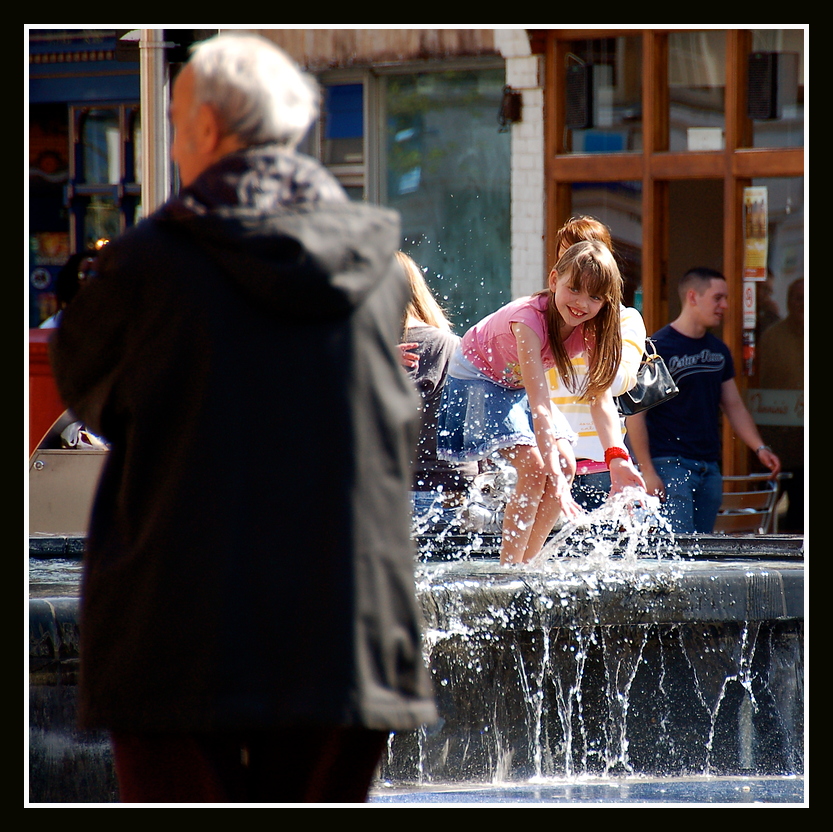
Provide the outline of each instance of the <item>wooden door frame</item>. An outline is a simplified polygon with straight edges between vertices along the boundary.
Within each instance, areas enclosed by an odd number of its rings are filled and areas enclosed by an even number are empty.
[[[723,181],[723,273],[728,277],[730,314],[724,323],[723,336],[731,351],[739,371],[742,364],[743,191],[754,178],[804,177],[804,148],[750,148],[752,125],[745,108],[747,72],[746,56],[751,49],[751,30],[726,29],[725,143],[722,151],[672,153],[668,151],[667,38],[672,29],[616,30],[537,30],[531,42],[545,57],[544,124],[545,170],[545,250],[548,264],[554,263],[554,233],[571,215],[572,184],[576,182],[642,181],[642,263],[643,315],[649,332],[657,329],[666,322],[668,288],[667,261],[668,183],[673,180],[706,179]],[[641,152],[605,154],[570,154],[565,146],[565,73],[558,70],[565,66],[570,41],[636,35],[642,38],[642,86],[643,144]],[[733,435],[728,425],[724,424],[723,470],[728,476],[748,473],[748,451]],[[738,371],[738,386],[745,392],[747,379]]]

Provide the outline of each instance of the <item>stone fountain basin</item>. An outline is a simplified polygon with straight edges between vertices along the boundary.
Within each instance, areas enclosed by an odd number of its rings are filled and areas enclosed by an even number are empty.
[[[553,557],[540,564],[507,567],[498,564],[494,542],[479,541],[476,549],[453,539],[422,547],[416,585],[425,620],[425,654],[438,696],[441,723],[419,735],[394,735],[383,765],[383,777],[391,783],[516,783],[605,776],[797,776],[803,772],[804,540],[779,536],[730,537],[717,535],[677,540],[674,557],[622,556]],[[663,550],[647,539],[643,552]]]
[[[425,622],[425,657],[437,690],[440,724],[392,736],[380,769],[380,782],[391,785],[553,782],[588,776],[800,776],[803,772],[804,540],[796,536],[714,536],[679,539],[675,557],[559,557],[537,566],[500,566],[494,537],[420,539],[415,583]],[[30,540],[30,791],[34,802],[111,802],[118,799],[106,736],[79,735],[73,724],[79,652],[78,611],[83,539],[44,535]]]
[[[804,618],[804,563],[792,561],[666,561],[652,562],[640,560],[637,565],[611,563],[595,567],[582,563],[563,562],[544,568],[503,567],[493,561],[421,564],[418,571],[418,588],[427,628],[442,630],[461,625],[476,629],[488,624],[492,628],[528,630],[532,628],[565,626],[580,624],[600,625],[778,620]]]
[[[642,557],[630,560],[558,557],[540,566],[502,566],[497,562],[496,539],[485,536],[473,549],[470,537],[418,542],[422,554],[417,569],[417,588],[427,629],[441,631],[461,627],[524,630],[583,624],[604,626],[621,624],[804,620],[804,542],[802,536],[697,536],[677,540],[683,557],[655,559]],[[83,538],[48,535],[30,538],[30,660],[33,670],[78,658],[77,614]]]

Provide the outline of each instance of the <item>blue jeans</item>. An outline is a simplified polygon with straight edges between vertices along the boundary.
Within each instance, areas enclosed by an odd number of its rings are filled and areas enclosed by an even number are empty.
[[[714,531],[715,520],[722,501],[723,484],[719,463],[672,457],[652,458],[655,470],[665,485],[665,500],[662,506],[662,512],[669,522],[675,534],[699,533],[710,534]]]
[[[610,493],[611,483],[609,470],[595,473],[576,475],[571,489],[572,495],[576,502],[584,508],[589,511],[599,508],[605,501]]]
[[[458,505],[462,502],[458,499],[450,501],[456,505],[448,505],[448,501],[439,491],[410,491],[414,531],[418,534],[430,534],[458,528],[460,522]]]

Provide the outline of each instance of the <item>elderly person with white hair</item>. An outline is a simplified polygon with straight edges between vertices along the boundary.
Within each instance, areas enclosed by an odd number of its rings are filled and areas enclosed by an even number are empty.
[[[184,186],[180,194],[104,249],[95,281],[69,308],[51,346],[56,379],[67,405],[112,446],[94,505],[87,545],[82,599],[80,725],[111,731],[122,801],[138,803],[363,802],[390,730],[411,730],[437,717],[420,645],[408,498],[409,461],[416,434],[417,396],[400,364],[397,344],[409,286],[395,258],[400,236],[398,215],[386,209],[351,202],[325,168],[294,150],[316,114],[317,91],[281,51],[262,37],[224,34],[198,45],[174,84],[170,115],[174,130],[172,154]]]

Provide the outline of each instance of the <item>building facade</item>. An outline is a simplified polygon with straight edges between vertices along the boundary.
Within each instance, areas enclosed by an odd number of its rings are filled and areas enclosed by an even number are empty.
[[[513,297],[542,289],[553,260],[553,233],[570,215],[592,214],[610,226],[626,280],[626,302],[641,309],[650,333],[676,316],[675,282],[688,267],[703,265],[721,270],[730,284],[730,311],[721,333],[735,356],[742,391],[760,404],[757,419],[780,419],[803,431],[803,390],[761,394],[756,350],[765,310],[785,318],[789,286],[804,275],[805,64],[806,28],[721,29],[708,27],[672,29],[257,29],[283,48],[322,83],[322,117],[303,145],[336,173],[352,198],[394,206],[403,215],[403,249],[415,258],[460,330]],[[50,280],[69,253],[121,232],[142,216],[139,89],[139,64],[124,31],[30,30],[29,158],[30,326],[36,327],[54,305]],[[724,472],[744,473],[751,465],[745,449],[724,432]],[[202,36],[198,30],[165,30],[172,73],[188,40]]]

